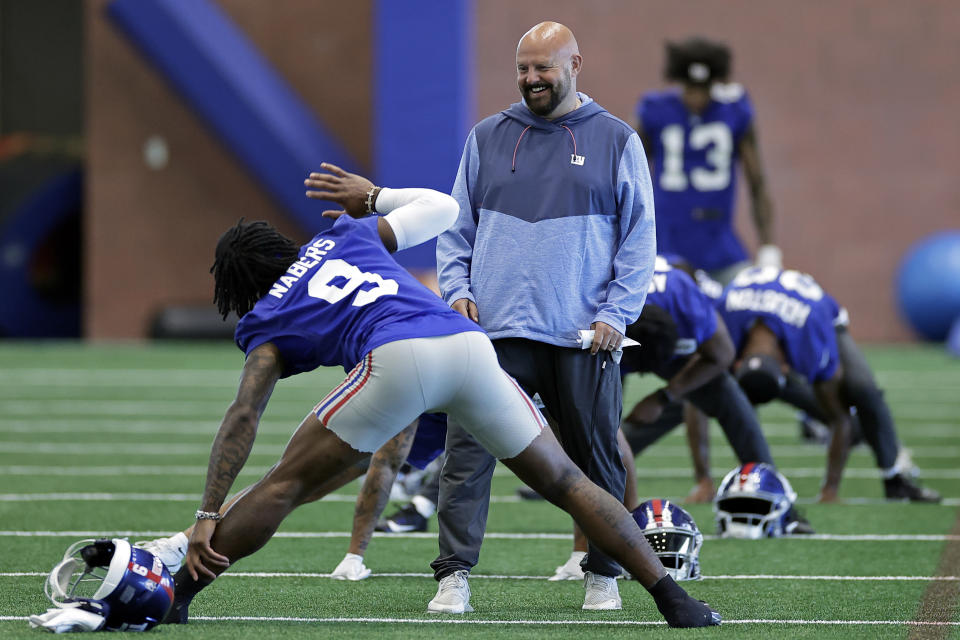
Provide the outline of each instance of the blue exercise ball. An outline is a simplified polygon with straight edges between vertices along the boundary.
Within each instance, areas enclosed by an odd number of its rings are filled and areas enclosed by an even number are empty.
[[[915,331],[923,337],[932,341],[944,341],[952,325],[960,314],[960,229],[932,234],[914,245],[907,253],[900,266],[897,277],[897,294],[901,312]]]

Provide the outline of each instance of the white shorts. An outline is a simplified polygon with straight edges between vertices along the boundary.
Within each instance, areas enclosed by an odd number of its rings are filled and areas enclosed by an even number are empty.
[[[357,450],[374,452],[424,412],[446,412],[476,438],[491,454],[500,459],[514,457],[526,448],[548,423],[513,378],[501,369],[491,342],[483,332],[465,332],[447,336],[399,340],[375,348],[351,371],[343,382],[326,396],[314,409],[319,421]]]

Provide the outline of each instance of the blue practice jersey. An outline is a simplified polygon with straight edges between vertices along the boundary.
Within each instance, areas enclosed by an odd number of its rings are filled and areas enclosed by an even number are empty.
[[[697,350],[700,344],[712,337],[717,329],[716,311],[714,301],[704,294],[690,276],[681,270],[674,268],[662,257],[658,256],[655,263],[655,269],[645,304],[651,304],[661,307],[671,316],[675,323],[677,332],[677,341],[674,357],[689,356]],[[622,374],[634,372],[635,367],[631,365],[631,347],[625,349],[621,367]]]
[[[689,355],[696,351],[699,345],[713,336],[717,328],[714,302],[703,293],[691,277],[681,270],[673,268],[666,260],[658,256],[655,265],[655,272],[648,291],[647,304],[657,305],[669,313],[675,322],[678,336],[677,348],[675,354],[679,356]]]
[[[762,321],[777,337],[791,368],[811,382],[827,380],[833,377],[838,365],[838,357],[835,327],[845,321],[846,314],[830,296],[809,275],[791,270],[780,270],[774,267],[751,267],[739,273],[725,290],[718,302],[719,311],[726,324],[738,353],[743,346],[747,333],[756,321]]]
[[[754,112],[746,92],[739,84],[722,85],[713,86],[712,98],[705,111],[699,116],[692,116],[682,103],[679,89],[651,92],[642,97],[637,108],[637,118],[650,147],[647,151],[653,158],[653,181],[658,253],[677,253],[698,269],[716,270],[747,259],[746,251],[735,233],[733,225],[739,143],[753,122]]]
[[[419,417],[417,429],[406,460],[407,464],[422,470],[444,452],[447,427],[447,415],[443,413],[424,413]]]
[[[264,343],[271,342],[279,349],[283,362],[283,377],[325,366],[339,365],[349,370],[368,352],[381,345],[403,339],[449,335],[467,331],[482,331],[479,326],[453,310],[394,261],[383,245],[377,231],[377,217],[355,219],[342,215],[331,228],[319,234],[300,249],[299,258],[240,321],[235,332],[236,343],[246,354]]]

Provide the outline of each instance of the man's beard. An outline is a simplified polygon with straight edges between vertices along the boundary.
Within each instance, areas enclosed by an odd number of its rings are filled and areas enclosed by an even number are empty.
[[[565,98],[569,91],[569,84],[565,78],[554,84],[540,83],[524,86],[523,93],[524,101],[528,108],[534,113],[539,116],[546,116],[553,112]],[[543,94],[549,92],[549,100],[536,106],[530,101],[540,98]],[[546,90],[538,94],[531,93],[531,89],[540,86],[547,86]]]

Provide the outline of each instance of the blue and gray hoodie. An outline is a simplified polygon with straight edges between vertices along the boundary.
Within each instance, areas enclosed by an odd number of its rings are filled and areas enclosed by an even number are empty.
[[[578,331],[599,320],[622,332],[641,312],[652,275],[656,253],[653,197],[647,161],[639,138],[631,128],[581,92],[582,106],[551,122],[534,114],[521,102],[476,124],[468,137],[452,194],[461,207],[457,223],[439,237],[437,247],[439,286],[448,305],[464,297],[477,303],[480,324],[492,338],[520,337],[565,347],[578,346]]]

